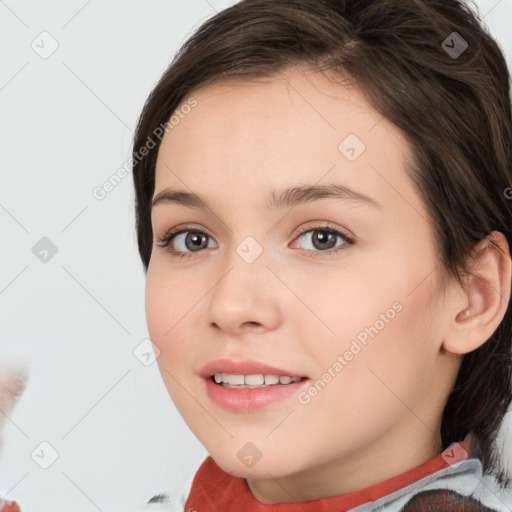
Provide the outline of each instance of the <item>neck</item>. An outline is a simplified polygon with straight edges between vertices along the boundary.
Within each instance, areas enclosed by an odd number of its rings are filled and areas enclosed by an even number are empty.
[[[388,439],[379,438],[376,442],[370,443],[361,449],[322,465],[278,478],[258,479],[246,479],[248,487],[256,499],[265,504],[309,501],[324,498],[329,498],[357,491],[368,487],[408,471],[432,459],[442,452],[442,445],[440,433],[434,436],[423,426],[423,437],[418,444],[419,435],[408,436],[409,442],[403,437],[398,436],[394,442]]]

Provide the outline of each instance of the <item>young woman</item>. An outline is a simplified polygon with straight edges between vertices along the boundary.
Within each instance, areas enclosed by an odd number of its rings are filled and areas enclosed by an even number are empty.
[[[511,400],[512,133],[509,72],[499,47],[467,5],[455,0],[243,0],[206,21],[186,42],[149,97],[141,115],[134,142],[133,166],[139,251],[147,274],[146,307],[149,334],[161,353],[156,361],[173,402],[210,455],[180,494],[153,496],[147,509],[213,511],[315,511],[512,510],[512,498],[495,438]]]

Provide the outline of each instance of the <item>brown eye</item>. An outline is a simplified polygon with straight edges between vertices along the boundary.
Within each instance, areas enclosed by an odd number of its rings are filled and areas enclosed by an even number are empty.
[[[198,230],[191,230],[182,229],[169,232],[160,239],[157,245],[164,248],[169,247],[169,252],[174,255],[190,256],[194,253],[199,252],[203,249],[208,248],[213,246],[208,242],[214,241],[207,234]]]
[[[315,255],[324,253],[329,254],[337,252],[343,249],[345,245],[353,243],[351,239],[341,232],[333,228],[329,227],[317,226],[319,227],[308,228],[302,231],[297,241],[301,240],[301,239],[305,241],[303,249]]]
[[[207,240],[208,236],[202,233],[198,232],[184,232],[173,238],[173,242],[184,247],[186,250],[190,250],[192,252],[196,252],[208,246]],[[181,251],[181,248],[176,250]]]

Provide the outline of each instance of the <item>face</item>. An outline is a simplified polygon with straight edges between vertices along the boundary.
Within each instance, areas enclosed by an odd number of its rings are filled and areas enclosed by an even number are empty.
[[[154,245],[147,275],[146,310],[150,337],[160,351],[157,362],[170,395],[189,427],[224,471],[246,478],[254,495],[266,503],[332,496],[370,485],[428,460],[440,452],[439,435],[440,415],[458,360],[441,351],[444,325],[443,300],[447,285],[439,280],[433,234],[425,206],[405,172],[410,149],[397,129],[369,106],[356,88],[333,83],[320,74],[290,68],[285,74],[252,82],[225,82],[203,87],[192,95],[196,102],[163,138],[158,156],[152,222]]]

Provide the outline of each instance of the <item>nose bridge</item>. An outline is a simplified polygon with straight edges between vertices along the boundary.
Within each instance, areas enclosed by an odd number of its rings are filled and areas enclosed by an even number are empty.
[[[276,322],[278,314],[278,305],[272,297],[271,288],[268,281],[273,276],[267,267],[268,261],[263,245],[252,236],[247,234],[240,243],[235,243],[229,254],[225,256],[222,275],[212,289],[209,304],[209,321],[226,330],[236,331],[244,324],[261,324],[269,327]]]
[[[243,237],[239,243],[235,242],[228,253],[225,257],[223,276],[215,287],[218,291],[217,295],[226,292],[241,305],[249,300],[251,294],[255,292],[261,293],[260,287],[265,281],[270,273],[267,267],[267,260],[263,244],[257,241],[253,235],[248,235]]]

